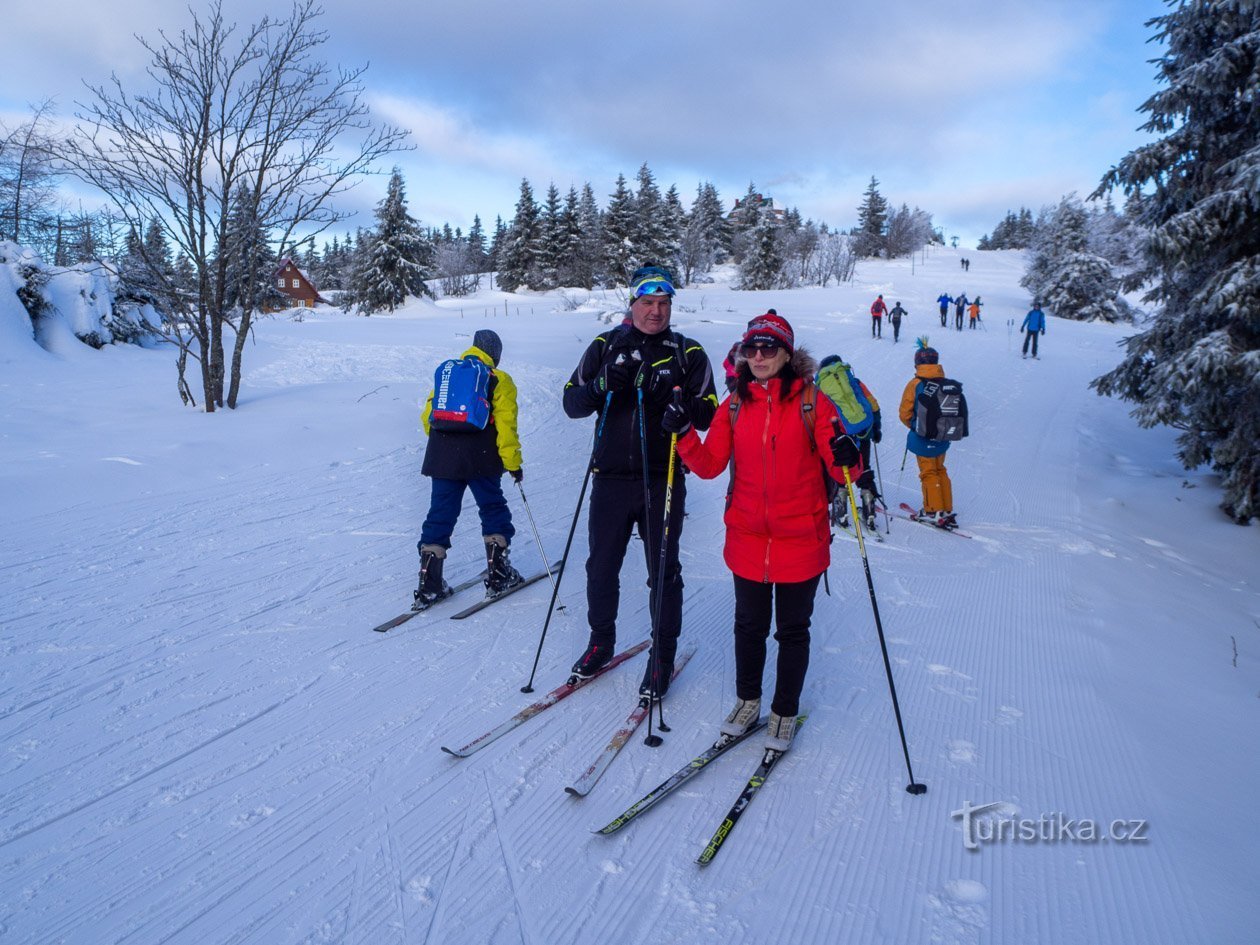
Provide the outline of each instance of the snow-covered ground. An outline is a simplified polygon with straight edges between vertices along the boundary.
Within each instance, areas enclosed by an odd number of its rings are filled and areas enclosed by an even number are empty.
[[[749,318],[774,305],[812,352],[848,358],[885,406],[882,481],[892,503],[919,497],[912,458],[904,473],[896,403],[912,369],[912,337],[926,331],[970,399],[973,435],[948,454],[960,522],[970,541],[894,519],[886,543],[867,546],[915,768],[928,793],[910,796],[857,544],[836,540],[828,596],[819,598],[802,733],[709,868],[693,862],[760,756],[755,742],[734,750],[666,803],[608,839],[591,833],[711,741],[733,698],[730,578],[721,561],[723,481],[690,484],[684,544],[685,641],[699,648],[666,700],[670,732],[655,750],[634,738],[587,799],[564,794],[633,705],[643,656],[466,761],[443,754],[518,710],[551,590],[545,581],[460,623],[449,604],[384,635],[369,628],[409,605],[427,496],[416,410],[438,360],[460,350],[480,326],[505,339],[503,365],[518,381],[527,496],[550,556],[563,548],[589,450],[592,423],[568,421],[559,406],[563,381],[617,299],[570,311],[558,295],[417,303],[394,315],[357,319],[332,310],[259,324],[239,411],[207,415],[178,404],[171,353],[119,346],[45,353],[9,325],[0,337],[0,889],[0,940],[9,943],[718,943],[1238,943],[1255,941],[1256,725],[1260,691],[1260,531],[1227,522],[1211,474],[1179,469],[1167,430],[1143,431],[1086,384],[1117,361],[1125,328],[1051,320],[1039,361],[1019,359],[1021,254],[972,252],[964,274],[954,250],[937,249],[915,262],[866,263],[845,287],[742,294],[720,282],[679,293],[674,324],[704,344],[716,365]],[[586,639],[581,567],[566,578],[538,672],[541,691],[561,681]],[[1036,821],[1039,839],[967,843],[961,809],[989,804],[994,815]],[[942,291],[983,295],[985,331],[942,331],[932,301]],[[632,553],[623,579],[622,644],[648,634],[642,557]],[[900,344],[870,339],[867,309],[876,292],[910,309]],[[457,580],[481,569],[479,528],[469,499],[447,570]],[[1140,829],[1140,842],[1082,840],[1082,820]],[[513,554],[523,570],[540,566],[517,493],[509,490],[521,530]],[[1047,840],[1058,814],[1078,837]],[[583,527],[572,560],[585,560]]]

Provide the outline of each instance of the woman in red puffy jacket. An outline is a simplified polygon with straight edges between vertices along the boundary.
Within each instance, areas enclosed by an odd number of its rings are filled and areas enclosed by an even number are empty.
[[[683,406],[670,407],[662,424],[667,431],[679,433],[678,453],[689,468],[702,478],[713,479],[732,467],[732,484],[727,498],[724,558],[734,575],[735,607],[736,705],[721,728],[726,735],[739,736],[754,726],[759,717],[768,638],[773,610],[779,647],[775,689],[769,720],[767,747],[782,751],[790,747],[809,658],[809,631],[817,586],[829,563],[830,533],[826,474],[843,483],[843,473],[835,464],[849,466],[853,481],[860,473],[860,453],[850,436],[833,437],[834,404],[812,388],[815,364],[805,351],[795,349],[792,327],[779,315],[768,313],[751,322],[738,353],[736,389],[715,417],[706,442],[691,428]]]

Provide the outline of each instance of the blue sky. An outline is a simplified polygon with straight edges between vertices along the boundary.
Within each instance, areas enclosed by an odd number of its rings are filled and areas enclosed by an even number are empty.
[[[399,156],[413,214],[426,223],[467,227],[476,212],[490,228],[497,213],[510,219],[522,176],[542,195],[553,180],[562,191],[589,180],[603,203],[620,172],[631,179],[645,160],[663,187],[676,183],[688,206],[700,181],[710,180],[729,203],[750,183],[810,218],[847,228],[872,174],[889,201],[923,207],[946,232],[971,245],[1009,209],[1053,203],[1070,190],[1087,195],[1110,166],[1144,139],[1138,107],[1157,89],[1148,19],[1167,11],[1161,0],[955,0],[949,3],[897,0],[877,5],[795,0],[695,0],[617,5],[580,0],[516,3],[488,0],[400,5],[363,0],[329,6],[320,23],[329,34],[324,56],[333,65],[369,65],[363,82],[375,116],[411,130],[415,150]],[[187,9],[161,0],[124,0],[112,5],[71,0],[43,0],[6,13],[0,37],[0,118],[12,125],[28,104],[52,96],[64,121],[85,96],[82,81],[100,83],[115,71],[128,89],[142,89],[147,56],[136,39],[187,26]],[[227,16],[244,25],[267,12],[283,17],[288,5],[224,0]],[[367,180],[349,202],[363,211],[350,225],[370,225],[370,208],[384,193],[384,179]]]

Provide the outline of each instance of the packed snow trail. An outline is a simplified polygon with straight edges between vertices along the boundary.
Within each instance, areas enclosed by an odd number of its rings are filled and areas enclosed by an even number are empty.
[[[1179,470],[1168,431],[1143,431],[1086,384],[1116,361],[1123,328],[1051,320],[1040,361],[1022,361],[1004,318],[1023,319],[1020,254],[970,252],[972,271],[958,274],[957,252],[936,249],[922,262],[863,263],[856,282],[825,290],[741,294],[718,282],[679,293],[674,322],[703,343],[716,364],[749,317],[775,305],[814,354],[841,353],[882,402],[882,484],[889,503],[918,501],[917,474],[895,415],[916,335],[925,331],[969,396],[973,435],[948,453],[964,542],[895,519],[885,544],[866,544],[922,797],[910,797],[857,545],[834,542],[830,597],[819,594],[803,708],[810,722],[710,867],[693,863],[762,751],[757,737],[613,838],[591,834],[710,743],[734,699],[730,575],[721,560],[723,481],[689,482],[683,538],[685,644],[699,649],[667,697],[665,744],[652,750],[633,738],[591,796],[578,803],[563,792],[635,702],[641,659],[463,762],[444,756],[439,744],[487,729],[537,698],[522,694],[551,590],[544,581],[462,622],[437,608],[384,635],[367,631],[411,602],[419,525],[428,503],[417,408],[435,365],[485,324],[504,336],[504,364],[520,385],[526,488],[546,548],[562,547],[589,451],[592,424],[565,419],[558,400],[566,376],[606,316],[536,298],[534,316],[459,318],[451,308],[420,302],[389,318],[360,319],[329,312],[261,322],[240,411],[209,416],[177,406],[168,352],[112,349],[59,359],[0,351],[0,593],[8,606],[0,620],[0,932],[7,943],[392,943],[919,942],[1166,943],[1248,941],[1260,917],[1248,885],[1259,829],[1237,801],[1260,767],[1245,725],[1260,690],[1256,528],[1236,528],[1217,513],[1213,476]],[[959,809],[994,803],[1003,816],[1146,820],[1147,842],[991,842],[967,849]],[[562,682],[586,639],[583,568],[566,578],[536,678],[541,691]],[[642,640],[649,628],[642,546],[634,541],[622,577],[619,644]],[[987,331],[940,331],[931,299],[961,289],[984,295]],[[471,578],[484,566],[478,521],[469,500],[456,531],[447,579]],[[870,340],[868,306],[877,291],[909,308],[900,344]],[[542,566],[511,491],[519,528],[513,563],[531,573]],[[584,517],[569,560],[586,560]]]

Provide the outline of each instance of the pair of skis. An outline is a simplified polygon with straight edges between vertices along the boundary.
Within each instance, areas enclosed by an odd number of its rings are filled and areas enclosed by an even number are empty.
[[[465,758],[510,732],[648,647],[650,641],[644,641],[616,656],[604,667],[590,678],[572,677],[565,683],[523,709],[511,718],[458,749],[442,746],[442,750],[458,758]],[[573,796],[584,797],[590,792],[650,712],[653,704],[644,695],[622,725],[617,730],[595,761],[565,790]],[[674,667],[671,682],[675,679],[695,653],[693,648],[681,654]]]
[[[592,789],[623,747],[625,746],[652,709],[652,704],[647,696],[642,696],[637,706],[630,714],[623,725],[615,731],[612,737],[596,760],[576,779],[572,785],[566,786],[565,791],[574,797],[585,797]],[[671,677],[671,684],[694,654],[696,650],[690,648],[679,656]]]
[[[857,537],[855,526],[848,512],[846,497],[842,492],[833,501],[831,520],[834,526],[840,529],[850,538],[856,541]],[[865,534],[871,535],[880,543],[886,540],[877,525],[872,527],[863,522],[863,530]],[[837,520],[839,518],[836,507],[836,503],[842,503],[841,507],[844,509],[843,523]],[[883,506],[875,505],[875,515],[886,514]]]
[[[612,821],[594,832],[605,836],[613,834],[631,821],[654,807],[684,784],[699,774],[713,761],[764,727],[767,721],[762,719],[746,732],[738,736],[723,735],[710,747],[681,768]],[[727,838],[784,753],[773,749],[766,749],[757,768],[744,786],[740,794],[696,861],[700,865],[707,865],[715,858]],[[800,714],[795,721],[797,730],[804,723],[806,716]]]
[[[921,517],[918,511],[907,503],[901,502],[900,507],[904,515],[900,516],[917,523],[934,529],[941,532],[946,532],[964,538],[970,539],[974,536],[959,530],[955,527],[939,526],[933,521]]]
[[[526,577],[522,581],[497,594],[488,595],[482,600],[452,615],[451,619],[460,620],[469,617],[492,604],[553,574],[558,575],[564,563],[562,559],[554,564],[551,572],[544,570]],[[484,571],[477,576],[453,586],[450,594],[430,604],[425,605],[418,602],[411,610],[400,614],[373,628],[375,632],[387,632],[438,605],[456,594],[484,583]]]
[[[623,663],[649,647],[651,641],[643,641],[617,655],[596,673],[588,677],[570,676],[568,680],[519,712],[511,718],[459,748],[442,747],[442,751],[459,758],[465,758],[482,749]]]

